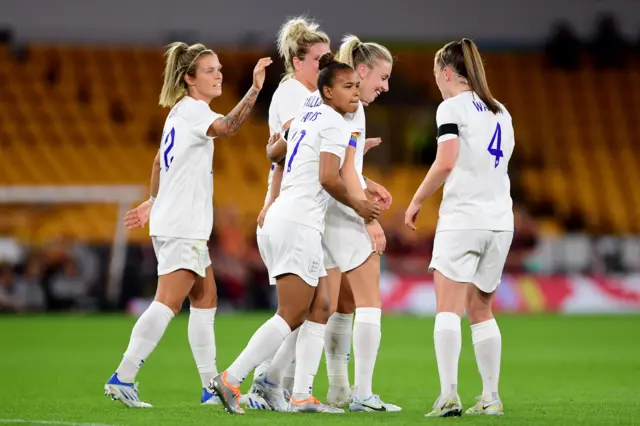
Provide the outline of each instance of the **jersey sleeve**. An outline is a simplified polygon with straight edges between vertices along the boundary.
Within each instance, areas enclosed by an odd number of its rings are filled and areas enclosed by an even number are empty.
[[[225,117],[223,115],[213,112],[205,102],[198,101],[198,102],[193,103],[186,117],[186,119],[193,133],[199,138],[207,138],[207,132],[212,123],[219,118]]]
[[[339,156],[341,164],[343,163],[347,147],[351,142],[351,134],[347,126],[331,126],[320,131],[319,136],[321,141],[320,148],[320,152],[327,152]]]
[[[453,139],[459,136],[459,129],[460,121],[458,115],[455,110],[453,103],[445,101],[439,105],[436,113],[437,133],[437,142],[440,143]]]
[[[276,101],[276,110],[281,123],[285,123],[294,118],[300,110],[309,94],[308,90],[300,84],[295,85],[291,84],[283,88]]]

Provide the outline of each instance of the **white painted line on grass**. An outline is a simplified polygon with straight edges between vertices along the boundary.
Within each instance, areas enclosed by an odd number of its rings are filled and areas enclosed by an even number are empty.
[[[43,420],[15,419],[0,419],[0,423],[12,424],[37,424],[50,425],[73,426],[115,426],[115,425],[99,423],[92,423],[70,422],[63,421]]]

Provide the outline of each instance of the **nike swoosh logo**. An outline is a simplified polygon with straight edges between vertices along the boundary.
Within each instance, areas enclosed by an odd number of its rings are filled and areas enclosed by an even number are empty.
[[[367,404],[362,403],[360,404],[364,406],[378,412],[382,412],[387,411],[386,407],[382,406],[378,407],[371,406]]]

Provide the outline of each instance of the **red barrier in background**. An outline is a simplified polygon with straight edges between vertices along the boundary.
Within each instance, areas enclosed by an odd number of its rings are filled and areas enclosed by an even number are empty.
[[[504,275],[494,300],[495,311],[525,313],[548,312],[571,314],[600,313],[640,313],[640,275],[608,276],[552,276],[530,275]],[[385,273],[380,281],[383,298],[383,310],[388,313],[394,312],[430,315],[435,313],[436,301],[432,276],[414,277],[406,277]]]

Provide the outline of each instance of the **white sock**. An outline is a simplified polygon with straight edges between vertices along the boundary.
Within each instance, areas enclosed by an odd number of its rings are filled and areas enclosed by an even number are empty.
[[[284,375],[282,379],[282,387],[287,390],[292,395],[294,385],[296,365],[295,354],[294,355],[294,359],[285,370]]]
[[[193,355],[201,378],[203,388],[208,387],[210,380],[218,374],[216,366],[216,349],[214,331],[214,319],[217,308],[202,309],[190,307],[190,313],[188,327],[188,336]]]
[[[248,374],[269,356],[273,356],[280,346],[291,332],[289,325],[283,318],[276,314],[263,324],[254,334],[251,338],[246,347],[239,356],[227,370],[227,378],[230,384],[234,385],[238,385],[244,381]]]
[[[483,399],[486,401],[491,401],[499,399],[498,392],[498,385],[500,372],[501,350],[501,334],[495,318],[478,324],[471,325],[472,335],[472,339],[478,367],[483,383]]]
[[[258,377],[264,373],[266,373],[270,367],[273,360],[273,356],[270,356],[257,367],[254,371],[254,380]]]
[[[314,378],[317,373],[321,359],[324,346],[324,334],[326,325],[306,320],[301,327],[296,347],[296,355],[295,378],[293,389],[293,397],[298,400],[302,400],[312,395]]]
[[[365,308],[356,308],[355,317],[355,323],[353,331],[353,344],[355,364],[355,373],[354,377],[355,391],[355,396],[361,400],[364,400],[372,396],[372,382],[375,365],[381,339],[381,309],[370,307]]]
[[[442,312],[437,314],[435,318],[434,335],[434,342],[440,380],[441,386],[441,397],[447,397],[452,393],[457,393],[458,375],[458,363],[461,350],[461,318],[453,312]]]
[[[151,353],[161,339],[170,322],[174,316],[173,311],[168,307],[160,302],[154,301],[138,319],[132,330],[130,340],[122,361],[116,371],[119,380],[126,383],[130,383],[134,381],[141,365]]]
[[[290,366],[295,358],[296,344],[300,328],[300,327],[289,334],[274,356],[271,365],[267,371],[267,376],[269,383],[281,385],[285,372]]]
[[[329,386],[336,387],[349,387],[348,366],[350,356],[354,314],[344,314],[336,312],[330,317],[325,329],[325,352],[327,369],[329,382]]]

